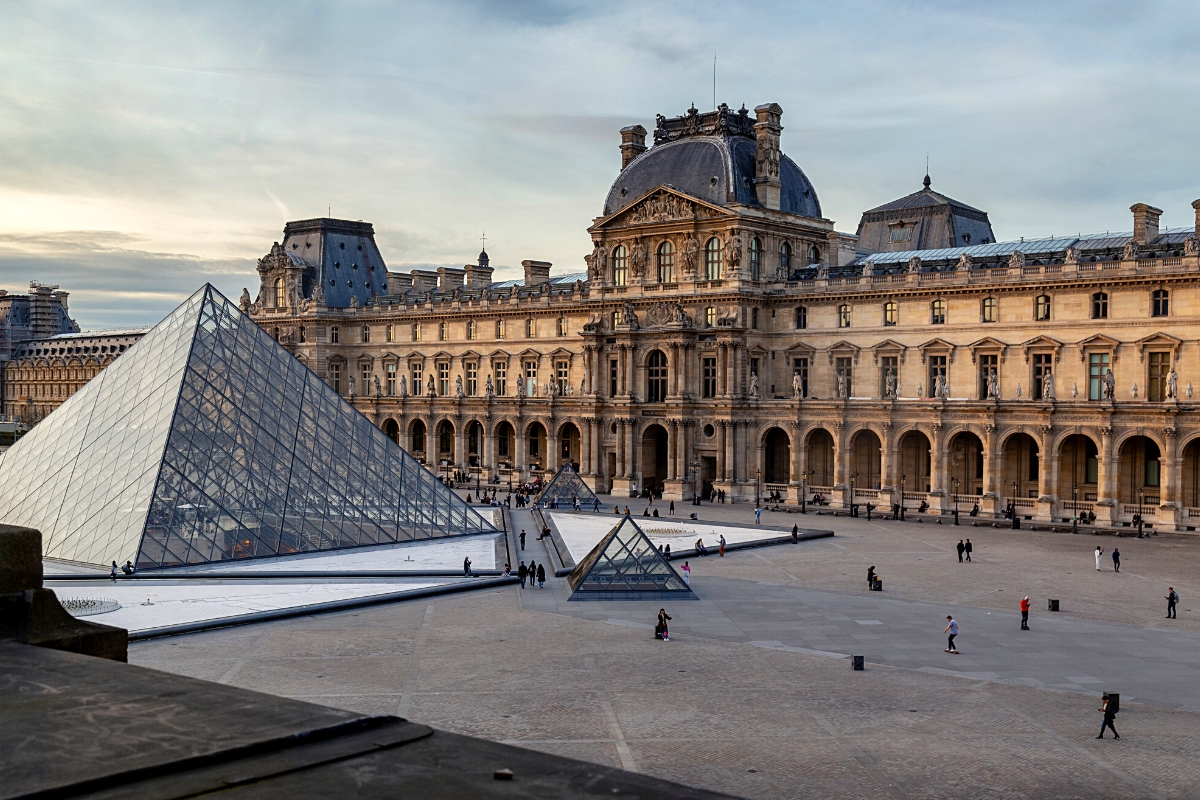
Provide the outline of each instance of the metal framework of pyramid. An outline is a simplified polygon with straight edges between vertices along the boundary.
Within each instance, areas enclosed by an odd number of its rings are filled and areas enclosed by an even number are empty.
[[[579,475],[569,463],[565,463],[554,476],[535,500],[539,505],[543,500],[550,500],[556,497],[562,502],[570,503],[572,497],[577,497],[582,508],[591,508],[597,498],[593,491],[587,486]]]
[[[41,529],[46,557],[98,565],[131,560],[140,568],[164,567],[392,543],[475,533],[493,533],[497,530],[210,285],[206,284],[119,358],[28,433],[0,459],[0,522]]]
[[[568,580],[573,590],[570,600],[598,600],[696,599],[693,592],[630,516],[626,515],[588,554],[569,574]]]

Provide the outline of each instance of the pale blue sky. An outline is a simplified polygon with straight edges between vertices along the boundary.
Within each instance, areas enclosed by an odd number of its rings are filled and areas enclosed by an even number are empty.
[[[852,233],[863,210],[918,189],[928,153],[934,188],[989,212],[1000,239],[1131,228],[1129,205],[1144,201],[1164,209],[1166,226],[1191,225],[1191,201],[1199,197],[1200,3],[900,2],[680,3],[450,2],[431,3],[0,3],[0,287],[21,291],[32,277],[70,290],[74,315],[86,329],[153,323],[206,279],[233,297],[257,282],[253,263],[281,236],[283,221],[324,215],[372,221],[390,269],[462,264],[475,257],[484,228],[497,278],[514,276],[522,259],[552,260],[556,271],[582,270],[589,225],[619,167],[619,127],[712,105],[712,56],[718,54],[718,101],[737,106],[776,102],[784,107],[783,147],[813,179],[827,217]]]

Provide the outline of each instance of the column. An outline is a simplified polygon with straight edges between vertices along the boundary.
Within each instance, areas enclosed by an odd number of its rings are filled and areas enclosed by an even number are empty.
[[[1165,446],[1160,459],[1160,502],[1155,519],[1156,527],[1169,531],[1177,529],[1179,524],[1179,510],[1177,485],[1181,472],[1177,463],[1177,441],[1178,431],[1174,428],[1163,428]]]
[[[636,376],[637,372],[635,359],[636,355],[636,347],[632,344],[627,347],[627,372],[628,378],[627,393],[630,398],[635,397],[636,387]]]
[[[513,470],[515,474],[513,478],[514,483],[522,483],[525,472],[527,460],[527,445],[524,421],[519,418],[514,425],[514,442],[515,452],[513,455]]]
[[[672,344],[669,348],[669,367],[668,388],[669,396],[674,397],[678,396],[679,392],[679,362],[680,346],[677,344]]]
[[[591,442],[593,427],[591,418],[583,418],[583,429],[581,433],[580,474],[592,474]]]
[[[882,427],[883,431],[880,449],[880,476],[881,490],[891,490],[896,484],[893,474],[896,459],[894,450],[893,433],[893,426],[891,422],[885,422]]]
[[[626,449],[627,463],[627,476],[632,480],[638,481],[638,492],[643,488],[638,477],[638,469],[641,462],[640,453],[640,446],[635,435],[635,426],[633,420],[630,420],[626,427],[628,440]]]
[[[670,439],[668,453],[668,469],[667,480],[673,481],[676,480],[678,473],[678,449],[681,424],[679,420],[671,420],[669,424],[670,426]]]
[[[617,428],[616,435],[617,439],[616,443],[617,453],[617,474],[615,477],[623,479],[627,477],[626,466],[626,421],[619,418],[616,422]]]
[[[728,435],[727,426],[725,421],[718,421],[717,426],[718,436],[716,462],[716,471],[712,481],[718,482],[727,480],[726,469],[726,461],[727,441]]]
[[[724,475],[726,482],[732,484],[735,479],[735,457],[736,435],[736,420],[730,420],[723,423],[725,434],[725,445]]]
[[[989,423],[985,425],[984,453],[983,466],[983,496],[981,504],[981,510],[986,513],[992,513],[998,510],[998,497],[997,476],[1000,472],[999,461],[999,436],[997,426]]]
[[[688,366],[690,355],[688,351],[689,347],[685,344],[679,345],[679,377],[677,381],[677,395],[682,396],[687,394],[689,386],[688,381],[688,377],[689,373]]]
[[[455,426],[453,464],[453,468],[465,468],[467,455],[466,438],[466,427],[461,418],[455,419]]]

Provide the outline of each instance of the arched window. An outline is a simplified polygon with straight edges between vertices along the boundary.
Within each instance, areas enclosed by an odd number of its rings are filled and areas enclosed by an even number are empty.
[[[628,278],[628,257],[626,248],[622,245],[620,245],[614,249],[612,256],[612,276],[613,284],[617,286],[626,286]]]
[[[647,402],[664,402],[667,396],[668,376],[667,358],[661,350],[655,350],[650,353],[648,360],[647,383]]]
[[[1047,295],[1039,295],[1035,301],[1035,321],[1046,321],[1051,319],[1051,308],[1050,297]]]
[[[789,243],[785,241],[781,244],[780,251],[780,261],[779,265],[781,271],[785,277],[789,274],[791,266],[792,256],[792,249]]]
[[[659,245],[657,252],[657,272],[658,282],[663,283],[671,283],[675,282],[675,252],[672,242],[666,241]]]
[[[893,301],[887,301],[884,306],[884,326],[895,326],[898,322],[898,304]]]
[[[749,249],[751,280],[758,283],[761,279],[762,243],[757,237],[753,237],[750,242]]]
[[[795,310],[795,325],[796,329],[807,329],[807,307],[797,307]]]
[[[1094,319],[1104,319],[1108,318],[1108,297],[1106,293],[1102,292],[1097,292],[1092,295],[1092,310],[1091,317]]]
[[[847,304],[843,304],[838,307],[838,328],[847,328],[851,326],[851,306]]]
[[[989,297],[982,300],[981,305],[981,321],[985,323],[992,323],[997,321],[998,317],[998,302],[996,298]]]
[[[424,456],[426,448],[426,428],[422,421],[418,420],[413,423],[412,432],[412,453]]]
[[[1153,291],[1152,296],[1152,316],[1159,317],[1168,316],[1169,310],[1169,294],[1167,290],[1163,289],[1158,289]]]
[[[814,245],[809,250],[809,264],[814,265],[819,264],[821,260],[821,254],[819,248]]]
[[[285,298],[284,281],[281,277],[274,280],[274,306],[277,308],[282,308],[285,304]]]
[[[721,239],[717,237],[712,237],[707,242],[705,248],[705,274],[706,280],[719,280],[722,278],[723,266],[723,245]]]
[[[449,454],[453,453],[454,443],[454,431],[453,427],[449,421],[443,421],[439,427],[439,453],[445,454]]]
[[[936,325],[941,325],[946,323],[946,312],[947,308],[945,300],[938,299],[931,302],[931,324]]]

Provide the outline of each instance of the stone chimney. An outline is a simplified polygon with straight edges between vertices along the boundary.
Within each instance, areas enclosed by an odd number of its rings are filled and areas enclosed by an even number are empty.
[[[521,262],[524,269],[525,281],[525,286],[535,286],[549,281],[550,274],[550,270],[553,265],[549,262],[545,262],[529,260],[525,260]]]
[[[493,270],[490,266],[474,264],[467,264],[464,268],[466,279],[466,287],[470,289],[484,288],[490,285],[492,281]]]
[[[1200,198],[1191,204],[1195,211],[1195,231],[1194,235],[1197,240],[1200,240]]]
[[[777,104],[772,103],[758,106],[755,110],[757,121],[754,126],[756,142],[756,176],[755,181],[757,197],[760,205],[765,208],[778,210],[780,206],[781,185],[780,174],[780,136],[782,129],[780,122],[783,109]]]
[[[647,132],[640,124],[620,129],[621,139],[622,171],[639,155],[647,149],[645,143]]]
[[[438,277],[438,287],[443,292],[450,292],[463,287],[464,283],[465,270],[456,268],[439,267],[437,271]]]
[[[1139,245],[1144,245],[1154,240],[1159,234],[1159,220],[1163,211],[1143,203],[1139,203],[1130,207],[1134,217],[1134,241]]]
[[[387,276],[389,296],[396,297],[405,296],[413,287],[413,276],[400,273],[387,272]]]
[[[413,290],[420,294],[435,290],[438,285],[440,277],[437,272],[426,270],[411,270]]]

